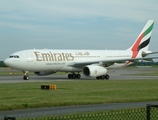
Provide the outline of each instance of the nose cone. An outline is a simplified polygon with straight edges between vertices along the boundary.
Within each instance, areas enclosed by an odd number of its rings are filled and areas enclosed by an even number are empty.
[[[4,64],[9,67],[12,67],[12,63],[11,59],[8,58],[4,60]]]
[[[8,58],[4,60],[4,64],[9,67],[14,69],[21,70],[21,65],[22,65],[19,59],[17,58]]]

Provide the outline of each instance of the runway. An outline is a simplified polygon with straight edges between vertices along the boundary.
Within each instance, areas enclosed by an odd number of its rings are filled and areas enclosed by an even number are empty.
[[[151,68],[124,68],[112,70],[109,70],[108,74],[110,75],[110,79],[108,80],[136,80],[153,79],[158,79],[158,76],[142,76],[144,75],[140,76],[134,74],[138,74],[147,73],[153,71],[158,71],[158,68],[154,68],[150,67]],[[54,74],[52,75],[44,76],[40,76],[32,75],[30,76],[30,80],[23,80],[23,76],[1,76],[0,79],[0,83],[8,83],[25,82],[43,82],[60,81],[64,81],[81,80],[96,80],[96,79],[91,77],[87,77],[83,75],[81,75],[81,79],[69,79],[67,78],[67,74],[63,75],[58,75]]]
[[[154,101],[150,102],[142,102],[124,103],[114,103],[108,104],[90,105],[73,106],[57,107],[42,108],[30,109],[22,110],[4,111],[0,111],[0,119],[3,119],[5,115],[8,116],[13,116],[19,118],[30,118],[42,116],[57,115],[67,114],[74,113],[89,112],[103,110],[109,110],[122,109],[126,109],[142,107],[146,107],[146,104],[158,104],[158,101]],[[142,80],[147,79],[145,80],[152,79],[157,79],[158,81],[158,76],[135,76],[134,74],[148,73],[149,72],[158,70],[158,68],[122,68],[124,69],[109,70],[110,80]],[[97,80],[94,78],[88,78],[82,75],[82,78],[80,79],[69,79],[68,80],[67,75],[57,75],[53,74],[55,75],[43,76],[30,76],[30,80],[22,80],[23,76],[1,76],[0,79],[0,83],[9,83],[28,82],[45,82],[60,81],[64,81],[83,80]]]

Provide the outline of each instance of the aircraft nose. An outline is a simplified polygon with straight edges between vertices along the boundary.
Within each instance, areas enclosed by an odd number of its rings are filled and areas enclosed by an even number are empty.
[[[4,60],[4,64],[9,67],[11,67],[11,60],[8,58]]]

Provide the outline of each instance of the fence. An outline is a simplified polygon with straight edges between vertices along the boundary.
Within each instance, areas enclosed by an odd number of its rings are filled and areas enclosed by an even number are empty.
[[[147,120],[158,120],[158,105],[154,105],[148,104],[146,108],[147,118]]]
[[[145,108],[140,108],[142,109],[127,110],[111,111],[105,112],[107,111],[103,112],[93,113],[81,114],[75,115],[59,116],[55,116],[51,118],[47,119],[48,120],[132,120],[136,119],[143,120],[146,118],[145,113],[146,115],[145,110]]]
[[[116,110],[108,111],[98,112],[84,113],[76,114],[64,115],[58,116],[44,117],[36,118],[20,119],[21,118],[16,119],[17,120],[158,120],[158,105],[149,105],[149,103],[146,107],[146,108],[129,109],[123,110],[125,109],[121,110]],[[15,119],[4,119],[7,120],[15,120]]]

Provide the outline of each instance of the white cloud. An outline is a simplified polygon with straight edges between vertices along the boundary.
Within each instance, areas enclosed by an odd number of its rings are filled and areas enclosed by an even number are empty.
[[[155,1],[144,2],[144,0],[138,0],[140,1],[132,0],[134,1],[128,0],[121,0],[117,1],[111,0],[112,1],[106,0],[78,0],[67,0],[65,1],[61,0],[55,1],[57,0],[47,0],[43,1],[35,0],[31,0],[23,1],[19,0],[16,0],[12,1],[4,1],[1,3],[2,7],[1,6],[0,10],[4,12],[4,13],[15,14],[17,13],[19,16],[23,16],[31,18],[37,18],[46,19],[48,18],[52,20],[57,19],[81,19],[85,18],[102,17],[110,17],[116,19],[131,19],[139,21],[146,21],[144,20],[149,19],[153,16],[152,12],[154,11],[158,11],[157,4],[158,2],[154,0]],[[154,18],[158,20],[158,19],[155,15]]]

